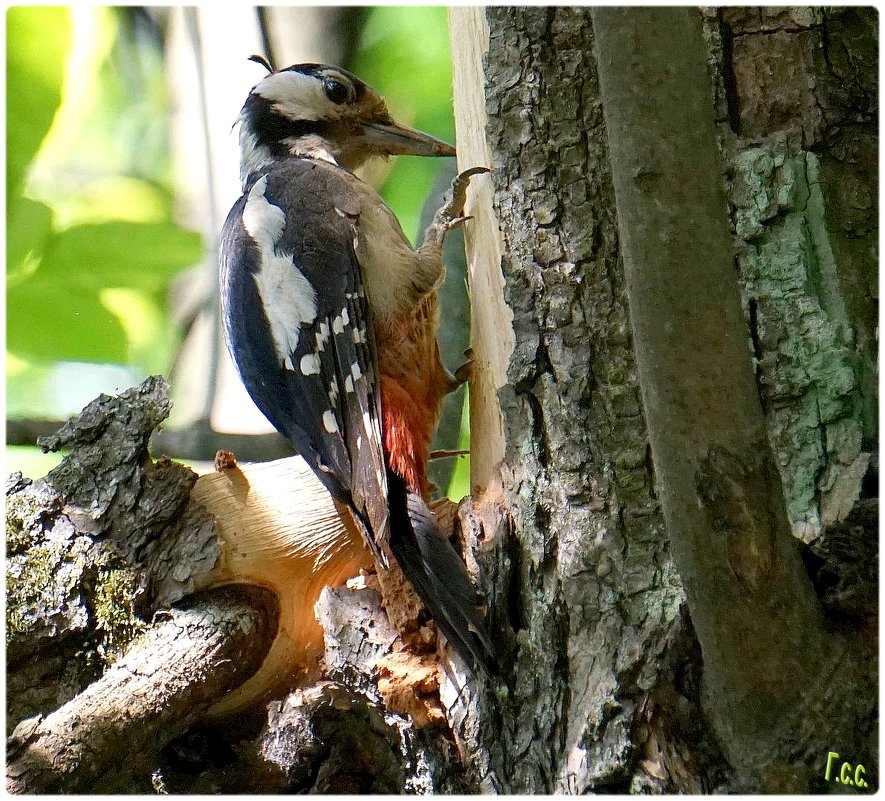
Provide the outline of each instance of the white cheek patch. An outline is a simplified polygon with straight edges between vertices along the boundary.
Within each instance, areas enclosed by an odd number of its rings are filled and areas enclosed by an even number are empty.
[[[270,101],[273,108],[290,119],[311,121],[334,116],[341,110],[325,96],[321,79],[293,71],[281,71],[267,76],[255,86],[253,91]]]
[[[257,246],[260,256],[260,266],[254,278],[270,327],[271,338],[281,362],[286,369],[294,370],[292,355],[298,345],[302,325],[314,322],[317,312],[317,299],[315,291],[289,255],[276,253],[275,246],[282,235],[285,225],[285,215],[281,209],[268,202],[265,195],[267,180],[266,175],[256,182],[251,190],[243,212],[243,224]]]
[[[287,147],[293,156],[298,155],[307,156],[327,161],[338,166],[338,161],[334,152],[329,149],[329,142],[321,137],[316,135],[306,135],[295,138],[291,137],[282,140],[282,144]]]

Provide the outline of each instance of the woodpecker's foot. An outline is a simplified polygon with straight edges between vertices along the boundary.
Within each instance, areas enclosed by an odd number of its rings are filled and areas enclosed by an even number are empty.
[[[448,384],[446,392],[449,393],[456,391],[461,386],[472,378],[473,372],[473,360],[472,359],[458,367],[453,374],[446,370],[446,376]]]
[[[476,175],[491,172],[487,167],[474,167],[462,172],[453,180],[451,188],[446,194],[443,204],[434,216],[433,220],[425,233],[424,240],[425,244],[431,243],[442,244],[445,233],[463,224],[470,217],[463,214],[467,190],[471,178]]]
[[[446,376],[448,380],[448,392],[454,392],[465,383],[471,380],[473,376],[473,370],[474,362],[472,348],[467,348],[464,352],[464,356],[467,357],[467,361],[461,365],[455,370],[454,374],[446,370]]]
[[[474,360],[471,358],[461,365],[455,370],[454,375],[455,380],[457,381],[459,386],[471,380],[473,376]]]

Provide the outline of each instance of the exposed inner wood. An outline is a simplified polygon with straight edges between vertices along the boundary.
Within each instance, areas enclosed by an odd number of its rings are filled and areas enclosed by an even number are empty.
[[[501,236],[492,203],[493,181],[491,175],[480,175],[471,180],[465,212],[473,218],[464,228],[469,289],[471,298],[471,341],[473,368],[470,384],[471,486],[474,492],[484,489],[495,474],[495,468],[503,460],[505,443],[502,416],[496,391],[507,382],[507,368],[514,345],[512,314],[504,301],[504,281],[501,269]],[[483,56],[488,48],[489,31],[484,9],[480,7],[454,7],[449,9],[449,26],[453,57],[454,108],[459,171],[478,166],[492,167],[490,150],[486,138],[485,79],[482,70]]]
[[[200,477],[192,492],[192,500],[205,506],[215,517],[222,542],[222,558],[213,570],[198,579],[197,589],[232,583],[248,583],[264,587],[276,594],[280,605],[279,632],[260,670],[210,711],[214,714],[226,714],[244,707],[281,685],[303,684],[320,677],[324,635],[314,613],[314,606],[325,586],[336,586],[374,565],[371,556],[345,510],[339,511],[328,493],[300,456],[272,462],[240,465]]]

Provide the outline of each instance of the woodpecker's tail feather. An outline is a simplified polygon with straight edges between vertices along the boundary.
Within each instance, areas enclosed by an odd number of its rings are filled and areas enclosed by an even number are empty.
[[[484,624],[476,608],[481,599],[468,578],[464,564],[449,541],[440,530],[433,514],[421,496],[408,488],[400,477],[388,469],[388,483],[391,531],[390,548],[405,576],[413,585],[444,635],[474,673],[479,666],[489,674],[497,671],[495,651]]]

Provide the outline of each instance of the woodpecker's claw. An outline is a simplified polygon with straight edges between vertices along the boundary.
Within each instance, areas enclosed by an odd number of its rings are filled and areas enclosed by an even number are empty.
[[[456,198],[461,197],[461,208],[466,198],[466,191],[471,178],[476,175],[489,173],[490,169],[485,167],[478,166],[466,170],[462,172],[453,180],[451,189],[452,195]]]
[[[443,204],[436,213],[425,235],[425,241],[436,241],[441,243],[445,233],[464,224],[471,216],[463,214],[470,179],[476,175],[491,172],[487,167],[474,167],[462,172],[453,180],[450,190],[446,193]]]
[[[454,376],[459,385],[460,385],[471,380],[473,376],[474,361],[471,357],[471,359],[459,366],[455,371]]]

